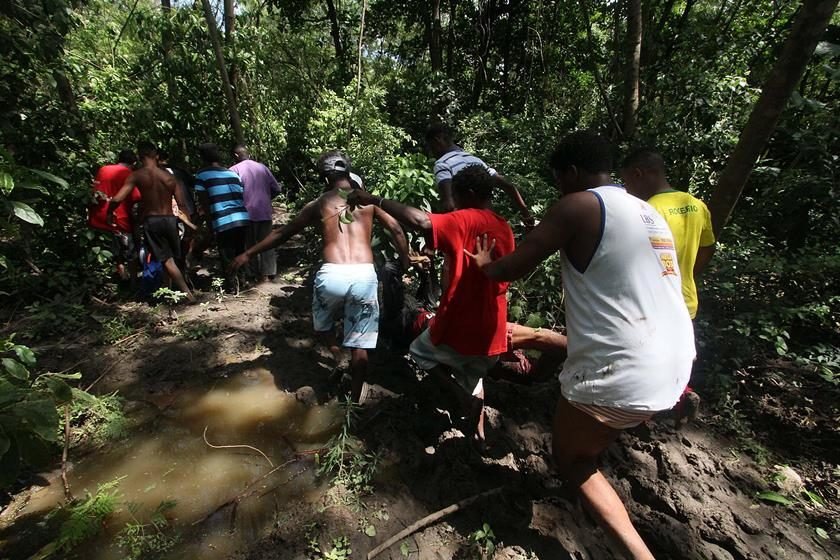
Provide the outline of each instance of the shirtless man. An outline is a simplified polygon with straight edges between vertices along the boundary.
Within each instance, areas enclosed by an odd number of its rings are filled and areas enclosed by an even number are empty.
[[[130,175],[123,186],[109,202],[108,215],[109,224],[114,220],[114,211],[136,186],[141,196],[141,217],[144,227],[144,236],[155,258],[162,263],[167,273],[181,291],[185,293],[190,301],[194,299],[175,260],[180,257],[180,241],[178,231],[177,217],[173,214],[172,201],[174,196],[180,208],[188,208],[188,203],[184,198],[173,175],[159,167],[157,149],[150,143],[144,142],[138,145],[138,154],[142,167]]]
[[[324,338],[337,361],[341,355],[333,330],[335,320],[343,312],[344,321],[343,346],[351,350],[352,398],[354,402],[362,402],[368,363],[367,349],[377,348],[379,320],[378,281],[374,268],[371,238],[374,217],[390,232],[405,271],[410,264],[407,240],[402,229],[395,219],[378,207],[369,206],[352,210],[347,205],[347,195],[356,187],[351,183],[349,159],[341,152],[332,151],[322,154],[317,163],[319,175],[326,183],[325,191],[319,198],[308,203],[297,216],[285,226],[275,229],[265,238],[235,258],[230,267],[235,270],[247,264],[252,257],[264,251],[281,245],[308,226],[315,226],[321,229],[323,263],[316,275],[314,283],[313,310],[314,331]]]
[[[484,235],[473,257],[487,276],[498,281],[512,281],[525,276],[551,254],[561,251],[569,353],[560,376],[561,392],[553,425],[553,457],[563,479],[579,492],[584,505],[603,528],[620,545],[625,556],[637,560],[653,560],[653,556],[634,527],[621,500],[597,466],[597,458],[621,433],[676,403],[687,384],[695,354],[692,324],[682,297],[680,275],[672,234],[666,221],[651,206],[627,193],[621,186],[610,184],[611,146],[603,137],[581,130],[562,139],[549,160],[556,184],[564,196],[549,209],[544,219],[513,252],[494,261],[492,255],[495,243]]]

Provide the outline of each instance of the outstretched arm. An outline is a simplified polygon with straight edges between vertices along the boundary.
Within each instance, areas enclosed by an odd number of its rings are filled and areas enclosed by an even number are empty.
[[[397,220],[379,207],[374,207],[374,215],[391,234],[392,243],[399,254],[402,265],[404,271],[407,271],[411,265],[408,243],[404,232]]]
[[[495,176],[496,181],[502,189],[512,201],[514,205],[518,210],[522,218],[523,223],[529,227],[533,227],[535,223],[534,217],[531,214],[529,209],[525,203],[521,194],[515,185],[505,177],[497,173]]]
[[[523,277],[532,271],[545,259],[558,250],[567,246],[587,212],[600,211],[597,201],[588,193],[575,193],[565,197],[551,207],[544,218],[536,228],[529,233],[513,252],[497,260],[492,260],[492,253],[496,240],[488,240],[486,235],[481,239],[477,239],[476,254],[465,252],[474,259],[488,277],[500,281],[512,281]]]
[[[251,257],[269,249],[279,246],[298,233],[306,227],[315,223],[320,219],[320,215],[318,211],[318,199],[307,204],[297,216],[287,224],[279,228],[273,229],[271,233],[261,241],[248,249],[244,252],[236,257],[231,263],[230,268],[236,270],[247,264]]]
[[[134,189],[136,185],[135,176],[133,172],[126,180],[124,184],[116,194],[110,199],[107,211],[107,216],[106,220],[109,225],[114,225],[114,220],[113,216],[115,210],[123,200],[125,200]]]
[[[347,198],[347,202],[350,207],[373,205],[378,207],[401,223],[406,228],[424,233],[432,229],[431,221],[425,211],[405,205],[396,201],[375,196],[366,191],[359,189],[353,189]]]

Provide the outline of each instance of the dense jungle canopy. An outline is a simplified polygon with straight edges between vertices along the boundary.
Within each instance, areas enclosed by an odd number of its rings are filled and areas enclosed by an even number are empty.
[[[85,224],[93,175],[121,151],[147,139],[169,152],[169,161],[192,171],[199,166],[197,145],[212,141],[226,150],[243,142],[283,183],[285,211],[292,213],[321,191],[313,162],[326,149],[344,150],[373,193],[425,208],[437,206],[430,158],[424,151],[424,133],[431,122],[444,121],[456,129],[458,143],[500,171],[516,185],[538,219],[557,198],[547,157],[560,138],[578,129],[596,130],[614,143],[617,161],[634,147],[653,147],[663,154],[671,184],[708,202],[718,235],[717,252],[700,286],[700,312],[696,322],[698,362],[708,428],[770,473],[775,463],[805,472],[805,490],[788,493],[775,487],[764,498],[795,510],[817,543],[837,543],[840,533],[840,209],[840,21],[834,0],[565,0],[10,0],[0,3],[0,301],[5,374],[0,375],[0,457],[10,463],[1,483],[10,488],[3,505],[25,486],[34,465],[50,464],[60,455],[65,405],[81,387],[72,379],[49,377],[50,394],[21,382],[45,368],[63,375],[81,370],[86,387],[99,374],[77,366],[52,345],[91,336],[90,354],[147,326],[115,319],[115,307],[131,299],[112,277],[111,246]],[[509,291],[509,320],[535,327],[562,327],[563,291],[558,257],[552,257]],[[310,262],[318,247],[309,236],[296,258]],[[523,234],[516,211],[500,198],[499,208]],[[4,419],[24,415],[16,436]],[[27,401],[27,414],[13,412],[9,404]],[[729,558],[782,558],[758,552]],[[195,338],[214,336],[216,325]],[[474,541],[486,545],[486,531]]]

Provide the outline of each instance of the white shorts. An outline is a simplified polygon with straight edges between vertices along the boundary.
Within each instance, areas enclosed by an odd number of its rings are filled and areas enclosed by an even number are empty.
[[[456,381],[467,391],[475,395],[483,390],[482,379],[490,368],[498,361],[498,356],[473,356],[461,354],[452,348],[444,344],[436,345],[431,341],[430,329],[426,328],[412,343],[409,350],[412,359],[422,370],[429,370],[439,365],[447,366],[454,370]]]
[[[316,273],[313,294],[313,323],[315,332],[328,332],[333,329],[335,321],[343,312],[344,324],[344,332],[343,347],[371,349],[377,346],[379,321],[378,280],[373,264],[346,264],[324,263]]]

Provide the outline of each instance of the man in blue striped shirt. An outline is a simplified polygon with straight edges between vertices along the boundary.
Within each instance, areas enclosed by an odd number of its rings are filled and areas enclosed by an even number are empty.
[[[228,264],[235,257],[246,250],[247,234],[251,221],[244,202],[243,188],[239,175],[221,165],[220,151],[215,144],[206,143],[199,146],[199,153],[203,167],[195,174],[195,191],[205,217],[209,217],[216,237],[220,257],[224,271],[228,269]],[[229,289],[234,289],[235,274],[227,279]]]
[[[454,132],[449,126],[442,122],[436,122],[429,126],[425,135],[425,144],[427,152],[436,158],[434,166],[435,183],[439,193],[442,212],[451,212],[454,208],[454,202],[451,185],[453,177],[469,166],[478,165],[482,167],[494,178],[496,183],[508,196],[521,215],[523,223],[529,228],[534,226],[535,221],[516,186],[479,158],[465,151],[454,142]]]

